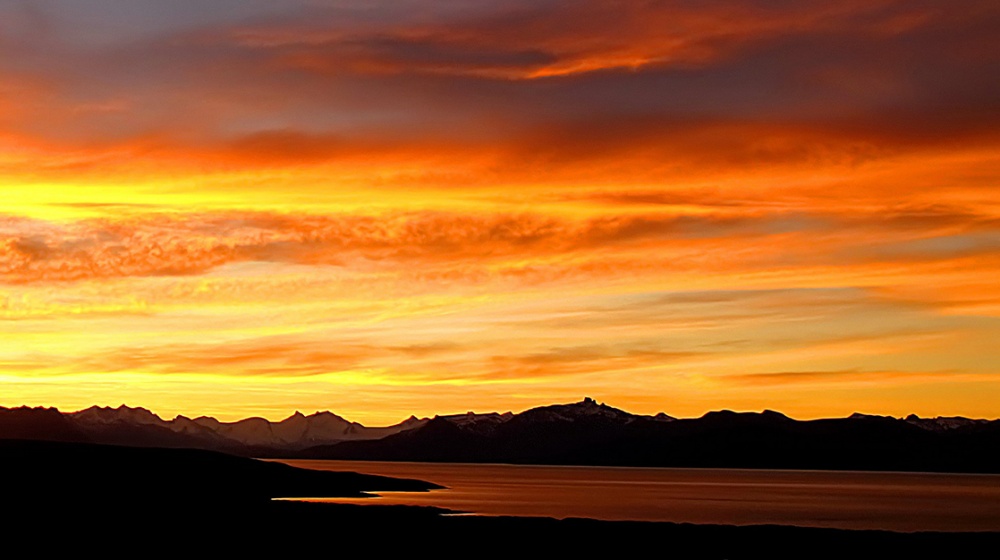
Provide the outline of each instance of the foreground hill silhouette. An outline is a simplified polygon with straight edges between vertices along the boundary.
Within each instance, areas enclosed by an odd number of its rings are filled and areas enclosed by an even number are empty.
[[[238,457],[210,451],[106,446],[88,444],[14,440],[0,440],[0,463],[5,481],[3,503],[24,502],[85,502],[90,508],[98,505],[149,504],[226,504],[230,506],[258,505],[280,497],[358,497],[372,491],[425,491],[441,487],[427,482],[353,473],[326,472],[301,469],[282,464]]]
[[[540,407],[517,414],[467,414],[410,420],[385,428],[368,428],[323,411],[308,416],[297,413],[278,423],[255,417],[230,424],[203,417],[192,420],[180,416],[168,422],[142,408],[93,408],[65,415],[54,409],[0,408],[0,438],[27,439],[149,447],[205,449],[252,457],[445,462],[482,462],[571,465],[861,470],[1000,473],[1000,422],[962,418],[896,418],[855,414],[848,418],[799,421],[769,410],[762,413],[711,412],[697,419],[676,419],[661,413],[654,416],[632,414],[588,399],[575,403]]]
[[[84,543],[134,550],[204,549],[206,545],[257,556],[265,552],[321,554],[365,552],[372,555],[428,553],[442,554],[534,556],[545,554],[594,556],[598,554],[637,555],[651,551],[668,558],[748,558],[863,557],[878,553],[911,558],[947,556],[961,550],[991,550],[1000,544],[1000,533],[903,533],[766,526],[731,526],[536,518],[455,516],[436,508],[323,504],[271,500],[281,496],[357,496],[370,491],[424,491],[438,487],[426,482],[347,473],[315,471],[199,450],[132,448],[73,443],[0,440],[0,461],[5,482],[1,503],[5,517],[5,543],[10,545],[22,537],[50,552],[57,542],[77,547]]]

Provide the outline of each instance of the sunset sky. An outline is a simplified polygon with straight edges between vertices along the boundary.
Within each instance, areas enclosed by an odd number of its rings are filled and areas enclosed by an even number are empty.
[[[143,406],[164,416],[209,414],[225,420],[327,410],[372,425],[437,414],[514,409],[591,397],[634,412],[695,416],[714,409],[779,410],[800,419],[852,413],[1000,416],[1000,7],[996,0],[553,1],[549,0],[0,0],[0,406],[53,406],[72,411],[95,404]]]

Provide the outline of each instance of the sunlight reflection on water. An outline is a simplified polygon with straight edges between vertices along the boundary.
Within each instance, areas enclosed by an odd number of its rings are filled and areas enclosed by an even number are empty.
[[[443,485],[448,489],[425,492],[386,492],[370,498],[302,498],[298,500],[346,503],[433,506],[472,514],[592,518],[610,520],[633,520],[723,524],[771,524],[858,529],[973,531],[1000,530],[1000,476],[947,474],[717,469],[671,469],[371,462],[296,460],[284,462],[298,467],[421,479]]]

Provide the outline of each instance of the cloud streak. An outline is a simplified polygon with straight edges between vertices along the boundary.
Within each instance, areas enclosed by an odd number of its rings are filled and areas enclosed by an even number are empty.
[[[65,224],[9,217],[0,227],[0,277],[12,284],[142,276],[174,276],[200,274],[227,264],[255,261],[262,262],[378,268],[398,264],[429,267],[494,266],[510,263],[547,262],[554,258],[599,258],[608,253],[623,256],[655,250],[682,256],[691,246],[722,253],[755,243],[780,248],[787,263],[927,261],[994,254],[1000,249],[994,241],[1000,226],[1000,218],[935,208],[904,209],[871,215],[805,214],[789,212],[644,213],[600,216],[578,219],[531,214],[463,214],[442,212],[402,213],[387,215],[292,215],[268,213],[173,214],[139,214],[127,219],[92,219]],[[819,236],[827,236],[830,249],[842,253],[833,258],[793,252],[797,244],[814,244]],[[859,244],[849,238],[856,234],[880,239]]]

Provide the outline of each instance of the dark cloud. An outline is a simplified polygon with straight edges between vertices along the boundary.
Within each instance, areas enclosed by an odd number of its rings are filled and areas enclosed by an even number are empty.
[[[30,44],[9,46],[0,64],[0,75],[47,84],[46,103],[23,103],[8,128],[35,137],[72,144],[161,138],[197,151],[213,145],[259,146],[274,142],[286,161],[329,159],[350,143],[472,142],[544,163],[600,157],[612,158],[644,146],[651,159],[679,151],[678,160],[702,149],[700,164],[751,164],[791,158],[862,159],[925,144],[996,141],[1000,93],[1000,44],[995,32],[1000,14],[992,1],[964,0],[945,9],[933,2],[676,2],[627,2],[617,5],[585,1],[510,5],[481,3],[468,10],[446,9],[434,2],[421,2],[423,16],[371,17],[389,9],[381,4],[366,16],[364,10],[296,4],[284,12],[264,4],[193,17],[209,9],[189,5],[171,8],[159,24],[100,45],[79,46],[45,35]],[[52,3],[45,10],[56,26],[75,11],[68,4]],[[578,68],[565,74],[524,80],[546,69]],[[23,17],[8,25],[29,26]],[[114,105],[121,111],[91,110]]]

